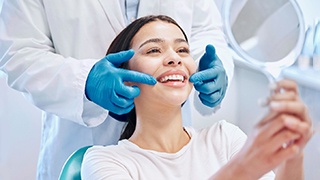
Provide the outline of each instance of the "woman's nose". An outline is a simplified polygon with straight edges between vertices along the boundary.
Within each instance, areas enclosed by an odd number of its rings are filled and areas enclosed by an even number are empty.
[[[168,65],[173,66],[181,65],[182,64],[181,57],[175,52],[171,52],[166,58],[164,62],[164,65]]]

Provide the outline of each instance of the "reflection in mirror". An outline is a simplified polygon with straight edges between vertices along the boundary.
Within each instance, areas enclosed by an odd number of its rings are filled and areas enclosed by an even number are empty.
[[[303,45],[304,37],[304,23],[302,14],[297,4],[294,0],[225,0],[223,15],[225,23],[225,30],[230,44],[238,55],[245,60],[261,68],[262,67],[269,72],[271,67],[271,69],[278,69],[292,65],[295,61],[300,53]]]
[[[255,0],[249,0],[242,10],[240,12],[235,22],[232,26],[232,32],[236,40],[242,49],[254,58],[263,61],[276,61],[285,57],[294,47],[298,41],[299,31],[299,20],[295,11],[291,3],[286,0],[268,1],[263,1],[263,3]],[[256,3],[261,3],[257,7]],[[251,15],[255,13],[255,17]]]

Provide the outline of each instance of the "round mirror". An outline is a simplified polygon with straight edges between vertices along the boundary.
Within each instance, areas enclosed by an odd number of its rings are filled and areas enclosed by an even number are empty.
[[[225,1],[222,13],[224,20],[225,30],[229,43],[235,52],[244,60],[250,63],[256,67],[266,71],[271,75],[271,79],[277,78],[282,68],[290,66],[295,62],[301,51],[303,46],[305,33],[305,25],[301,10],[295,0],[225,0]]]

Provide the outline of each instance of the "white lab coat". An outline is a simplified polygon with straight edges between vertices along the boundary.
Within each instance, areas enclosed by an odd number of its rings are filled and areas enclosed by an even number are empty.
[[[108,111],[89,101],[85,97],[84,92],[87,75],[94,64],[104,56],[112,40],[125,26],[125,20],[118,0],[99,0],[95,1],[81,0],[74,1],[56,0],[5,0],[0,20],[0,69],[8,75],[8,85],[24,94],[34,105],[43,110],[42,140],[38,168],[38,179],[57,179],[61,168],[68,156],[75,150],[87,145],[96,144],[106,145],[116,143],[124,124],[115,120],[108,115]],[[213,0],[155,0],[151,2],[147,0],[140,0],[138,17],[151,14],[165,14],[174,18],[183,28],[187,34],[190,42],[192,52],[195,58],[199,58],[207,44],[213,44],[216,48],[218,55],[222,60],[230,80],[233,74],[233,63],[228,51],[222,30],[221,20]]]

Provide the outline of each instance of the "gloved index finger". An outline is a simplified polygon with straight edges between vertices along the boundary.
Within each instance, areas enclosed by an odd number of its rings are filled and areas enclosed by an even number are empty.
[[[157,82],[155,78],[153,76],[143,73],[131,70],[123,70],[122,74],[123,73],[124,75],[122,76],[123,80],[129,82],[133,82],[145,84],[150,85],[155,85]]]
[[[219,72],[214,70],[215,69],[209,69],[205,70],[202,71],[198,72],[197,72],[192,75],[191,76],[189,80],[191,83],[195,83],[195,84],[208,81],[213,79],[216,78]]]
[[[205,54],[201,57],[199,64],[199,70],[201,71],[212,67],[218,65],[222,65],[222,63],[216,53],[216,51],[213,45],[210,44],[206,46],[206,50]]]
[[[199,64],[199,69],[200,71],[206,69],[207,69],[213,66],[213,62],[216,58],[217,60],[216,53],[214,46],[209,44],[209,45],[206,46],[206,50],[205,54],[201,57]]]
[[[114,65],[115,67],[119,67],[122,63],[127,61],[131,59],[132,58],[134,54],[134,50],[128,50],[126,51],[121,51],[117,53],[108,54],[105,58],[106,59]]]
[[[216,54],[216,51],[213,45],[209,44],[206,46],[206,54],[210,57],[214,58]]]

